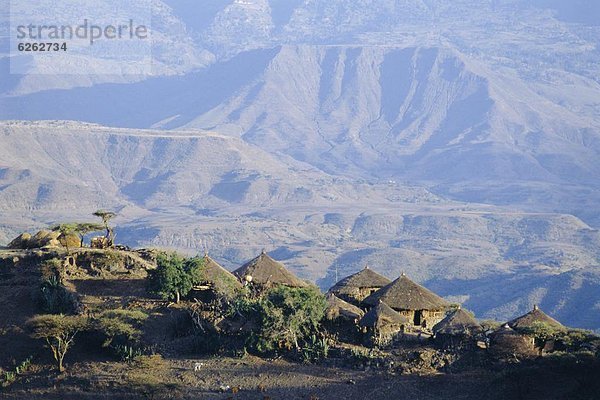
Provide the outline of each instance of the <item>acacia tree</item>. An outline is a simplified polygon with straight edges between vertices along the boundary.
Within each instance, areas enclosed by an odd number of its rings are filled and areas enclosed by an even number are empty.
[[[65,370],[63,362],[66,354],[74,342],[75,337],[80,331],[85,330],[88,325],[88,320],[80,316],[50,315],[40,315],[29,320],[27,324],[31,332],[31,337],[37,339],[44,339],[51,350],[58,369],[61,374]]]
[[[95,223],[68,223],[57,225],[51,228],[53,231],[57,231],[61,233],[61,235],[66,236],[72,234],[77,234],[80,238],[80,247],[84,247],[84,239],[87,234],[104,230],[105,226],[101,224]],[[65,241],[66,245],[68,252],[68,241]]]
[[[114,234],[113,229],[109,225],[110,220],[118,215],[114,212],[103,210],[98,210],[92,214],[97,217],[99,217],[102,221],[103,226],[106,231],[106,238],[112,246],[114,239]]]
[[[52,230],[60,233],[60,235],[64,237],[64,245],[67,251],[67,253],[71,253],[70,252],[68,241],[68,236],[75,233],[75,225],[77,224],[61,224],[51,228]]]
[[[174,300],[179,304],[181,297],[187,295],[191,290],[193,285],[197,283],[197,278],[199,275],[198,270],[203,264],[203,260],[197,257],[189,259],[186,259],[176,253],[162,253],[157,256],[157,268],[149,272],[148,279],[148,290],[166,300]]]

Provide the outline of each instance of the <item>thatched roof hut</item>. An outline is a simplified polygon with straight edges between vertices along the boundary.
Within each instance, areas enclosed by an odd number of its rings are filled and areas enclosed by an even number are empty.
[[[445,309],[450,305],[444,299],[422,286],[412,281],[403,273],[399,278],[368,297],[364,301],[365,304],[373,306],[377,305],[380,300],[387,304],[392,308],[396,310],[441,310]]]
[[[332,320],[341,319],[349,321],[356,321],[360,319],[364,316],[364,312],[359,308],[339,298],[330,292],[326,297],[327,301],[327,308],[325,314],[326,320]]]
[[[507,323],[490,335],[490,352],[494,355],[500,357],[527,357],[534,356],[538,353],[535,350],[535,344],[533,338],[521,334],[512,329]]]
[[[377,305],[367,312],[359,322],[360,326],[364,329],[365,336],[364,341],[366,345],[386,346],[390,345],[403,338],[406,329],[411,323],[409,319],[395,311],[385,303],[379,302]]]
[[[444,318],[445,314],[445,310],[449,307],[449,303],[439,296],[420,285],[419,285],[407,278],[403,273],[399,278],[366,298],[363,303],[367,305],[374,306],[382,301],[412,321],[413,326],[422,328],[427,331],[433,326]]]
[[[446,316],[443,320],[436,324],[432,329],[435,335],[435,341],[437,345],[442,347],[459,349],[464,348],[473,348],[476,346],[478,339],[483,339],[483,327],[477,322],[473,316],[464,310],[459,308]]]
[[[329,292],[346,301],[358,304],[368,296],[383,287],[391,283],[391,280],[379,274],[371,269],[366,265],[365,268],[360,271],[345,278],[336,283],[329,291]]]
[[[199,284],[193,289],[198,290],[213,290],[218,293],[223,294],[230,295],[242,287],[242,285],[233,274],[224,268],[206,254],[203,258],[204,263],[198,272],[198,276]]]
[[[460,308],[449,314],[441,321],[434,326],[432,330],[437,335],[468,336],[472,336],[483,333],[483,327],[477,322],[473,316],[464,310]]]
[[[549,316],[541,310],[535,304],[533,310],[524,315],[517,318],[508,322],[508,325],[512,328],[517,330],[521,330],[525,329],[532,328],[537,324],[542,323],[547,325],[555,329],[561,330],[566,329],[561,323]]]
[[[291,287],[308,287],[309,284],[295,276],[292,272],[288,271],[282,264],[276,261],[263,251],[260,255],[245,264],[232,273],[243,282],[251,283],[256,285],[263,286],[283,285]]]
[[[360,326],[364,327],[381,329],[380,328],[390,325],[396,325],[398,326],[407,325],[411,322],[407,318],[401,315],[385,303],[380,301],[379,303],[365,314],[359,322]]]

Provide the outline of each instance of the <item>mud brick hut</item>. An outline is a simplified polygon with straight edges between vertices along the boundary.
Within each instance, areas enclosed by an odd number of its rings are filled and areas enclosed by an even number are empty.
[[[252,287],[257,290],[262,290],[279,285],[291,287],[309,287],[308,283],[298,278],[291,272],[286,269],[283,264],[276,261],[272,258],[263,250],[260,255],[248,262],[232,273],[244,284]]]
[[[534,339],[529,336],[521,334],[514,330],[508,325],[507,323],[490,335],[490,340],[489,349],[491,354],[497,357],[502,358],[518,359],[532,357],[537,354],[535,347]]]
[[[558,321],[549,316],[536,305],[534,305],[533,310],[507,323],[511,328],[520,333],[533,337],[535,329],[543,329],[553,331],[566,331],[566,327]],[[560,349],[561,345],[560,343],[557,344],[554,340],[534,339],[535,346],[540,355]]]
[[[399,278],[386,286],[367,297],[363,302],[365,305],[374,307],[381,301],[388,305],[410,321],[413,327],[418,327],[426,331],[430,331],[432,327],[443,319],[450,305],[444,299],[420,285],[412,281],[403,273]]]
[[[220,296],[231,297],[243,286],[235,276],[220,265],[206,253],[203,258],[203,263],[197,272],[197,283],[192,289],[190,296],[205,301],[210,301],[215,299]]]
[[[455,311],[450,313],[441,321],[434,326],[433,330],[435,337],[435,341],[438,346],[444,348],[469,348],[476,347],[477,340],[483,339],[484,335],[483,328],[475,319],[472,315],[464,310],[459,308]]]
[[[401,339],[411,323],[408,318],[400,314],[383,302],[379,300],[378,304],[366,313],[358,323],[363,328],[366,335],[365,340],[365,344],[372,346],[388,346]]]
[[[327,307],[325,313],[325,326],[329,331],[336,332],[341,340],[345,341],[354,342],[358,340],[360,336],[360,332],[358,328],[358,323],[365,313],[359,308],[339,298],[330,292],[326,297],[327,303]]]
[[[371,269],[367,266],[362,270],[339,281],[328,291],[341,299],[357,306],[367,297],[383,287],[391,283],[391,280],[379,274]]]

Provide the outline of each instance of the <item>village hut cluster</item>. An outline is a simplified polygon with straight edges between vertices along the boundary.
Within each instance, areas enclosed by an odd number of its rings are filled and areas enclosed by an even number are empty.
[[[565,330],[564,326],[535,306],[532,311],[509,322],[492,332],[486,332],[473,315],[459,306],[452,304],[423,286],[416,283],[403,274],[393,281],[367,267],[337,282],[327,293],[326,327],[337,334],[340,339],[369,346],[392,347],[401,343],[435,343],[438,347],[460,349],[480,347],[489,349],[500,355],[534,355],[553,350],[554,342],[537,343],[528,331],[541,323],[557,330]],[[207,293],[220,294],[231,294],[244,285],[257,292],[279,285],[291,287],[306,287],[313,285],[299,278],[263,251],[258,256],[231,273],[221,266],[206,254],[203,269],[204,281],[193,290],[207,299]]]

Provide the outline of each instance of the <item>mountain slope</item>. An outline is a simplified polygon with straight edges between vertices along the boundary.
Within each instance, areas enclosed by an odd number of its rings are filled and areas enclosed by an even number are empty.
[[[199,130],[167,131],[112,128],[72,122],[0,122],[0,211],[2,243],[6,243],[20,231],[32,231],[59,222],[91,219],[91,213],[100,207],[118,210],[117,239],[130,245],[175,248],[193,254],[206,250],[232,270],[265,248],[303,278],[315,281],[324,289],[367,264],[393,279],[403,271],[421,282],[431,282],[439,292],[474,309],[480,315],[507,319],[531,306],[531,301],[543,300],[547,308],[565,313],[564,322],[597,329],[597,320],[569,317],[566,310],[576,306],[570,299],[581,299],[579,288],[568,283],[575,277],[586,287],[596,285],[596,278],[584,271],[594,271],[600,263],[600,234],[581,221],[570,215],[522,213],[512,209],[450,201],[434,195],[424,189],[391,182],[376,184],[361,180],[332,176],[286,155],[274,155],[234,137]],[[598,299],[588,291],[589,301],[576,303],[592,312]],[[538,288],[552,284],[561,290],[540,297]],[[510,295],[503,294],[511,285],[521,288]]]

